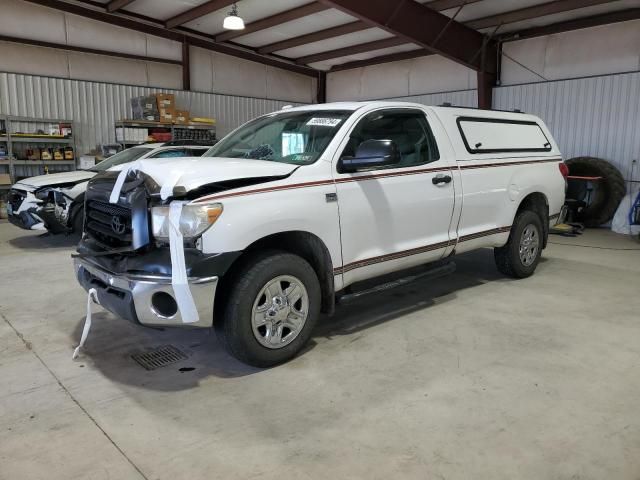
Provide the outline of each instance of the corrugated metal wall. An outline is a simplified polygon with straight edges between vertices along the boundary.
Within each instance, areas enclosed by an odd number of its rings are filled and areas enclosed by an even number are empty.
[[[508,110],[517,109],[540,116],[549,127],[558,143],[565,158],[587,155],[604,158],[617,166],[626,179],[630,179],[631,162],[635,159],[640,161],[640,73],[632,73],[504,87],[494,89],[493,100],[494,108]],[[640,168],[636,168],[637,176]]]
[[[217,119],[217,132],[219,138],[237,126],[259,115],[278,110],[285,105],[297,103],[263,99],[171,90],[63,79],[6,73],[0,73],[0,114],[20,116],[66,119],[74,121],[76,141],[79,153],[85,153],[102,143],[111,143],[115,142],[114,121],[131,118],[130,98],[155,92],[174,93],[178,107],[189,110],[193,116],[213,117]]]
[[[473,89],[474,90],[466,90],[450,92],[420,95],[401,97],[391,98],[388,100],[412,102],[434,106],[440,105],[447,102],[457,106],[470,107],[477,107],[477,90]]]

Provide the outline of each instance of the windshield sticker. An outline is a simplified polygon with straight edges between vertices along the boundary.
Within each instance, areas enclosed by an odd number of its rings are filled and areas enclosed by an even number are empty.
[[[341,123],[342,119],[336,118],[312,118],[307,122],[306,126],[318,126],[329,127],[334,128]]]
[[[292,159],[292,161],[297,162],[307,162],[312,160],[314,156],[310,155],[294,155]]]

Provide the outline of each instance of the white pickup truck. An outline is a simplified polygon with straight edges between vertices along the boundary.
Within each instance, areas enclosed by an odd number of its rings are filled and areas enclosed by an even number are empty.
[[[425,264],[432,264],[431,273],[447,271],[453,255],[480,248],[493,247],[498,270],[519,279],[532,274],[546,245],[549,227],[558,216],[564,201],[566,169],[557,146],[544,123],[535,116],[518,113],[420,105],[400,102],[368,102],[364,103],[338,103],[289,108],[253,120],[228,135],[201,158],[142,160],[128,173],[114,201],[112,194],[118,172],[105,172],[92,179],[86,192],[84,235],[74,261],[78,280],[86,290],[95,288],[102,306],[119,316],[147,326],[180,326],[213,327],[230,353],[245,362],[257,366],[271,366],[292,358],[309,339],[321,312],[332,313],[337,299],[363,293],[359,287],[385,275]],[[187,319],[176,278],[180,268],[198,317]],[[172,229],[180,235],[178,244],[171,241]]]

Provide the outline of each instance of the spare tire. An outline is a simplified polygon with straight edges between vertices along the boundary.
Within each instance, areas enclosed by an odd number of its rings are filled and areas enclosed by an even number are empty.
[[[617,168],[605,160],[593,157],[576,157],[566,161],[570,176],[595,176],[603,178],[595,182],[596,188],[588,204],[579,214],[576,220],[588,227],[596,227],[611,221],[622,199],[626,193],[625,179]],[[575,200],[584,200],[584,198],[578,198]]]

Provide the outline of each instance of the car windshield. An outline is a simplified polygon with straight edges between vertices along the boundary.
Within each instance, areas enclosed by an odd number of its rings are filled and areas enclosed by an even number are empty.
[[[301,165],[305,165],[313,163],[319,158],[344,122],[354,112],[341,110],[315,110],[311,111],[301,111],[281,112],[258,118],[250,122],[226,137],[208,151],[204,156],[213,157],[240,158],[264,160]]]
[[[141,147],[134,147],[122,151],[102,161],[93,167],[89,169],[90,171],[101,172],[115,166],[134,161],[153,149]]]

